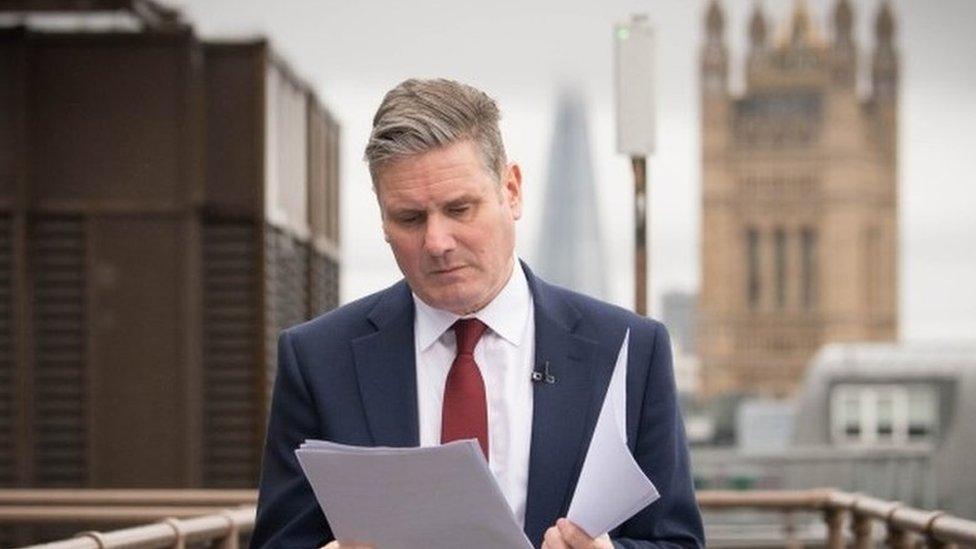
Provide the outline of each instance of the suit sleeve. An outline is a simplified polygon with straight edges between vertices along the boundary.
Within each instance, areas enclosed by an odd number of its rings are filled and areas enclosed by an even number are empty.
[[[298,363],[294,347],[286,330],[278,338],[278,370],[274,388],[262,466],[256,524],[251,539],[251,548],[320,547],[333,539],[333,535],[295,456],[295,451],[306,438],[320,438],[321,429],[316,415],[314,403]]]
[[[626,522],[610,534],[615,548],[693,548],[704,547],[703,527],[694,492],[686,440],[675,388],[670,340],[666,329],[659,323],[655,323],[651,356],[636,440],[635,459],[660,493],[660,498]]]

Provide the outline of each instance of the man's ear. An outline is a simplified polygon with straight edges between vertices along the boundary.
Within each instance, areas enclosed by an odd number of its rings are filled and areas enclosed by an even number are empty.
[[[522,178],[520,168],[517,163],[510,163],[506,168],[503,182],[504,196],[507,201],[515,219],[520,219],[522,212]]]

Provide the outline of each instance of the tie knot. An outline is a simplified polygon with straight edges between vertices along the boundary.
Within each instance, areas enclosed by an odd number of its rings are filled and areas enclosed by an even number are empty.
[[[467,318],[456,321],[453,326],[455,332],[457,343],[457,354],[473,354],[474,349],[487,327],[484,323],[475,318]]]

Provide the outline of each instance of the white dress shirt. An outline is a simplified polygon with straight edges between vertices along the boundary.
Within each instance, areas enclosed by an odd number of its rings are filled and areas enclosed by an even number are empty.
[[[521,264],[516,260],[509,280],[497,296],[481,310],[466,316],[478,318],[488,327],[474,350],[474,357],[485,384],[488,421],[489,465],[520,526],[524,526],[533,405],[533,389],[531,379],[535,349],[533,300]],[[461,316],[431,307],[414,294],[415,310],[415,343],[420,445],[426,446],[440,445],[443,398],[446,380],[456,354],[456,340],[452,325]]]

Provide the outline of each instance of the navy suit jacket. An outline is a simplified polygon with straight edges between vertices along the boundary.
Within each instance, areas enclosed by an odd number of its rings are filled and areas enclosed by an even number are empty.
[[[611,533],[616,547],[701,547],[704,543],[701,520],[694,495],[685,438],[676,397],[669,338],[661,323],[542,281],[523,265],[534,300],[536,365],[548,363],[556,384],[537,383],[534,388],[531,444],[524,529],[530,541],[538,548],[546,529],[567,512],[620,347],[629,327],[626,420],[628,445],[638,463],[660,492],[660,498]],[[263,548],[314,548],[334,539],[332,533],[293,452],[307,438],[325,439],[350,445],[407,447],[419,445],[414,339],[414,305],[409,287],[404,281],[281,333],[279,340],[277,380],[275,384],[262,469],[256,526],[250,545]]]

